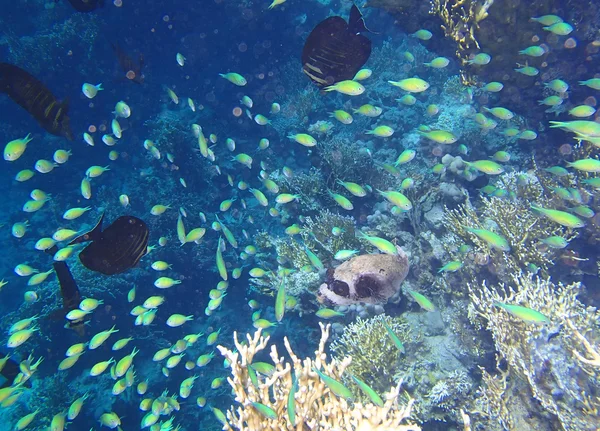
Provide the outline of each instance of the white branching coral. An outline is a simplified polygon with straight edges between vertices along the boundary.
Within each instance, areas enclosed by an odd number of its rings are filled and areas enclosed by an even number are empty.
[[[403,431],[421,431],[420,427],[408,421],[413,403],[411,399],[406,405],[399,405],[398,400],[400,385],[392,388],[383,396],[384,404],[381,408],[369,403],[352,403],[336,396],[313,369],[319,369],[328,376],[339,381],[352,360],[349,356],[339,361],[335,359],[328,360],[324,350],[329,335],[330,325],[325,326],[320,323],[322,336],[314,357],[302,360],[295,355],[286,336],[283,341],[292,362],[286,362],[278,353],[276,346],[272,344],[270,355],[276,369],[270,376],[258,377],[254,385],[249,375],[248,368],[256,354],[268,346],[269,338],[261,336],[261,329],[257,330],[253,336],[247,335],[247,344],[242,344],[234,332],[234,340],[237,351],[233,351],[223,346],[218,346],[219,351],[231,362],[231,377],[227,378],[235,395],[235,401],[240,405],[231,407],[227,413],[227,422],[222,429],[234,429],[246,431],[269,430],[300,430],[304,429],[366,431],[388,430]],[[258,411],[254,403],[260,403],[275,411],[275,417],[266,417]],[[289,397],[294,385],[295,378],[297,386],[293,402],[289,404]],[[290,419],[290,405],[293,405],[295,420],[293,424]]]

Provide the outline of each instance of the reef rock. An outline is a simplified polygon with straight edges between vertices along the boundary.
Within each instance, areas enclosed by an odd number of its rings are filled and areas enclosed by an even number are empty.
[[[408,274],[409,264],[407,256],[403,250],[397,247],[398,255],[380,254],[369,254],[357,256],[345,262],[336,268],[328,270],[326,282],[320,286],[317,297],[320,302],[329,305],[347,305],[359,303],[378,304],[385,303],[392,296],[399,291],[402,282]]]

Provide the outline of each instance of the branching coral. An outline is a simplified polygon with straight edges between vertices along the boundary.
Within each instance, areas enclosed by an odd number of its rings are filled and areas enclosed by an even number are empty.
[[[580,283],[554,285],[549,279],[533,278],[520,272],[513,276],[510,285],[503,284],[496,288],[469,283],[468,287],[473,303],[469,311],[469,317],[473,321],[483,318],[494,340],[496,348],[508,365],[510,376],[526,382],[533,396],[548,413],[554,414],[565,430],[596,430],[600,424],[597,413],[600,406],[599,400],[592,397],[600,390],[598,377],[599,369],[595,360],[598,348],[591,347],[600,340],[600,313],[594,308],[585,306],[575,298],[580,292]],[[531,324],[514,317],[501,308],[494,306],[498,302],[519,305],[541,312],[551,322],[546,325]],[[579,351],[582,344],[586,351],[585,356]]]
[[[479,409],[478,413],[488,418],[492,418],[499,422],[501,426],[508,430],[515,429],[515,420],[512,415],[510,407],[508,403],[511,399],[508,395],[508,379],[509,373],[498,368],[498,373],[494,375],[487,372],[484,368],[480,367],[482,374],[482,386],[479,388],[477,402]]]
[[[389,391],[384,397],[385,403],[383,407],[377,407],[370,403],[364,404],[358,402],[351,404],[333,393],[314,370],[319,369],[328,376],[339,381],[352,362],[352,358],[347,357],[340,361],[332,358],[329,362],[325,353],[325,345],[329,335],[330,325],[325,326],[320,324],[322,335],[315,357],[302,360],[295,355],[286,336],[283,341],[293,363],[284,362],[284,358],[279,355],[276,346],[272,345],[270,356],[275,366],[275,370],[271,376],[257,378],[256,386],[252,383],[248,371],[248,366],[252,363],[254,356],[268,346],[269,337],[262,337],[260,328],[253,336],[247,335],[247,343],[243,344],[234,332],[234,340],[237,351],[233,351],[223,346],[218,346],[219,351],[231,362],[231,377],[227,378],[235,395],[235,401],[240,405],[231,407],[227,413],[227,421],[222,428],[253,431],[263,429],[284,430],[303,429],[372,431],[377,430],[418,431],[422,429],[408,421],[412,406],[412,401],[399,407],[397,399],[400,389],[399,385]],[[253,403],[260,403],[272,409],[276,416],[268,418],[260,413]],[[295,422],[290,421],[289,396],[294,387],[294,379],[297,389],[293,399]]]
[[[333,135],[319,142],[318,148],[319,154],[327,165],[334,178],[346,181],[351,181],[363,184],[367,183],[372,184],[374,178],[377,174],[374,163],[369,154],[365,146],[355,141],[355,135],[346,132]]]
[[[328,253],[330,259],[338,250],[351,249],[360,249],[360,244],[355,233],[356,227],[354,219],[351,217],[338,214],[325,210],[315,217],[305,217],[300,234],[305,244],[313,251],[323,251]],[[341,230],[340,235],[333,235],[332,231],[335,226]]]
[[[321,277],[318,272],[307,272],[303,270],[311,264],[306,252],[306,248],[317,255],[325,266],[329,266],[336,251],[347,249],[360,249],[360,243],[355,235],[355,223],[353,218],[333,213],[326,210],[315,217],[306,217],[302,223],[300,233],[301,241],[286,237],[273,237],[265,232],[259,234],[255,239],[255,243],[262,248],[273,247],[280,263],[297,270],[286,277],[286,290],[288,294],[296,296],[306,292],[316,290],[321,282]],[[270,295],[274,293],[279,285],[281,279],[273,270],[264,277],[251,280],[252,284],[259,290]],[[334,226],[341,230],[341,234],[336,236],[331,233]]]
[[[444,409],[452,409],[454,406],[457,398],[460,398],[470,391],[472,384],[467,374],[461,370],[457,370],[449,374],[448,378],[438,381],[430,390],[427,396],[436,407]]]
[[[289,178],[282,175],[278,176],[272,176],[273,180],[279,184],[281,192],[297,194],[300,196],[298,200],[303,209],[307,211],[317,211],[322,209],[322,206],[318,200],[320,196],[326,195],[325,182],[320,170],[313,167],[309,171],[296,174]]]
[[[499,180],[515,194],[510,198],[484,197],[481,201],[481,206],[476,210],[468,200],[453,210],[447,210],[443,223],[449,231],[468,244],[474,244],[474,248],[470,253],[470,260],[481,266],[486,265],[491,261],[495,272],[513,273],[525,267],[545,270],[552,265],[557,252],[541,243],[542,239],[552,236],[561,236],[568,240],[577,236],[566,228],[533,213],[530,208],[530,201],[545,202],[541,186],[533,180],[535,176],[522,177],[522,183],[518,183],[517,177],[513,173],[502,176]],[[510,246],[510,252],[502,252],[495,250],[475,235],[468,232],[466,228],[484,229],[493,231],[505,237]],[[477,272],[477,266],[469,266],[466,270]]]
[[[389,386],[394,380],[394,375],[396,368],[396,363],[400,356],[398,349],[392,342],[383,324],[384,321],[403,342],[412,341],[410,328],[407,322],[401,318],[394,318],[383,314],[364,320],[359,317],[355,321],[344,327],[342,335],[332,343],[331,348],[336,357],[349,356],[353,358],[349,371],[354,375],[365,381],[375,389],[380,390]]]
[[[479,22],[487,17],[489,7],[493,4],[494,0],[486,0],[482,2],[478,0],[431,0],[431,9],[429,13],[437,15],[444,24],[440,27],[444,30],[445,36],[453,40],[457,46],[456,55],[460,60],[463,66],[467,64],[469,54],[471,50],[480,48],[475,35],[475,31],[479,26]],[[464,83],[471,81],[463,71],[460,75]]]

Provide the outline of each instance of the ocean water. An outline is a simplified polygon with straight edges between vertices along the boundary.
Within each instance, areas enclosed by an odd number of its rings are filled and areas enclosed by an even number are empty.
[[[110,428],[165,430],[269,429],[336,430],[600,430],[599,240],[600,126],[596,112],[600,95],[600,5],[581,1],[486,2],[388,1],[357,3],[368,29],[359,32],[373,47],[362,65],[355,26],[335,41],[335,50],[349,49],[341,58],[324,49],[313,65],[344,63],[354,72],[342,80],[335,66],[328,85],[317,85],[303,70],[302,52],[311,30],[332,15],[350,19],[351,1],[288,0],[269,8],[269,1],[140,1],[91,2],[34,0],[2,3],[0,43],[0,141],[5,147],[1,171],[0,358],[10,356],[1,372],[10,379],[0,391],[0,430],[22,429],[25,415],[38,411],[25,430],[82,430]],[[82,234],[91,230],[103,214],[105,233],[120,216],[135,216],[147,224],[148,250],[142,235],[124,227],[111,242],[97,236],[99,266],[124,263],[124,271],[107,276],[82,263],[83,242],[66,261],[72,276],[58,282],[52,253],[41,252],[38,241],[66,228]],[[260,328],[270,338],[251,359],[240,342]],[[86,298],[93,309],[74,330],[64,316]],[[64,101],[73,137],[48,120]],[[14,95],[21,79],[33,83],[40,82],[33,94]],[[65,352],[83,342],[77,362],[65,364]],[[94,350],[98,332],[118,329]],[[65,220],[65,211],[85,207],[80,217]],[[89,370],[110,359],[103,374],[91,376]],[[81,297],[65,291],[66,282],[77,284]],[[322,350],[320,324],[331,325]],[[38,101],[45,87],[57,103]],[[47,271],[49,276],[37,285],[30,278]],[[161,306],[148,306],[150,297],[164,297]],[[285,339],[296,357],[308,361],[293,363]],[[103,88],[90,98],[90,87],[100,84]],[[68,250],[68,239],[57,242],[58,249]],[[112,344],[131,337],[120,351]],[[79,414],[73,403],[85,396]],[[19,182],[26,169],[34,176]],[[14,143],[30,134],[30,143]],[[56,150],[68,151],[67,162]]]

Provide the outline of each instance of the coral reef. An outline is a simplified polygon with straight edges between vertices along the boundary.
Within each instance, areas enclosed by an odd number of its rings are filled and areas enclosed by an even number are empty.
[[[507,383],[507,375],[497,379],[485,374],[482,390],[485,398],[486,414],[504,424],[507,429],[519,429],[503,395],[515,381],[525,382],[530,396],[537,400],[545,411],[555,416],[563,429],[584,431],[597,429],[600,424],[600,420],[597,414],[600,404],[593,394],[598,393],[598,353],[593,346],[600,340],[600,313],[594,308],[584,306],[577,298],[581,290],[581,283],[555,284],[549,280],[518,272],[511,277],[512,282],[495,287],[470,283],[468,287],[472,304],[469,309],[469,317],[475,325],[484,325],[490,331],[501,359],[506,362],[511,383]],[[549,320],[549,324],[541,325],[527,323],[513,316],[494,304],[499,302],[524,306],[542,313]]]
[[[40,30],[36,34],[17,35],[8,30],[0,45],[6,44],[8,48],[8,58],[10,62],[26,67],[29,72],[35,75],[39,74],[44,66],[50,64],[56,64],[58,60],[65,63],[70,63],[69,57],[93,59],[93,48],[100,29],[100,19],[94,16],[84,16],[80,14],[73,14],[61,22],[48,23],[49,29],[42,25]],[[90,74],[93,70],[93,62],[85,61],[77,61],[77,66],[82,74]],[[66,51],[64,47],[73,46],[75,40],[81,41],[77,46],[86,47],[87,52],[77,52],[74,57],[73,51]]]
[[[397,364],[401,359],[401,354],[391,340],[384,326],[383,321],[391,328],[403,343],[415,342],[416,340],[406,320],[401,317],[393,318],[384,314],[367,319],[357,317],[355,321],[345,326],[341,335],[330,344],[335,358],[352,357],[352,363],[347,367],[350,373],[364,381],[377,391],[383,390],[393,384]],[[347,383],[352,379],[346,379]]]
[[[340,360],[332,359],[328,361],[325,352],[325,344],[329,336],[330,325],[325,326],[320,324],[322,335],[314,357],[302,360],[295,355],[286,336],[283,342],[293,363],[284,362],[284,358],[280,356],[275,345],[271,346],[270,356],[276,368],[270,377],[257,376],[257,387],[252,382],[248,373],[248,366],[253,363],[254,356],[268,346],[269,337],[262,337],[260,328],[253,336],[247,335],[247,344],[242,344],[234,332],[234,340],[237,351],[233,351],[223,346],[218,346],[219,351],[227,358],[231,365],[231,377],[227,378],[235,394],[235,400],[239,405],[232,406],[227,412],[227,422],[223,424],[225,429],[249,430],[268,429],[295,429],[297,426],[327,430],[345,429],[358,431],[369,430],[378,430],[383,431],[392,428],[398,431],[418,431],[422,428],[409,421],[413,401],[398,406],[397,398],[400,390],[400,385],[393,388],[385,395],[385,403],[383,407],[377,407],[371,403],[349,402],[333,393],[313,369],[319,369],[332,378],[337,380],[341,379],[353,360],[349,357]],[[268,417],[260,413],[253,403],[259,403],[277,412],[274,417]],[[294,423],[290,419],[290,404],[294,406]],[[290,394],[294,387],[298,387],[293,398],[293,402],[289,402]]]
[[[322,207],[319,201],[320,197],[326,195],[326,188],[323,176],[319,169],[312,167],[308,172],[295,173],[291,178],[281,175],[273,176],[273,180],[279,184],[281,192],[295,194],[299,195],[298,201],[300,206],[306,211],[319,211]]]
[[[442,20],[443,24],[441,27],[444,32],[446,37],[454,41],[456,45],[456,55],[464,67],[469,59],[469,55],[473,50],[481,48],[476,38],[475,32],[479,27],[479,23],[488,16],[488,10],[495,0],[487,0],[483,1],[475,0],[431,0],[431,13],[436,15]],[[472,82],[472,78],[462,71],[461,76],[462,82],[466,84]]]
[[[447,236],[445,246],[453,259],[462,259],[456,249],[461,243],[474,244],[473,249],[467,253],[470,258],[465,260],[475,263],[467,266],[468,271],[479,272],[478,268],[486,267],[494,274],[500,275],[513,273],[520,269],[527,268],[535,272],[538,268],[545,271],[554,264],[553,259],[558,255],[557,251],[544,245],[540,240],[552,236],[560,236],[568,240],[573,239],[576,235],[568,229],[534,214],[530,209],[531,202],[539,202],[543,207],[547,201],[543,189],[535,175],[530,173],[508,173],[502,175],[496,182],[512,193],[512,197],[505,198],[495,197],[482,197],[477,208],[469,200],[452,210],[447,209],[443,222],[447,229],[456,237],[451,243]],[[511,250],[507,252],[492,249],[488,244],[469,232],[465,228],[485,229],[495,231],[507,239]]]

